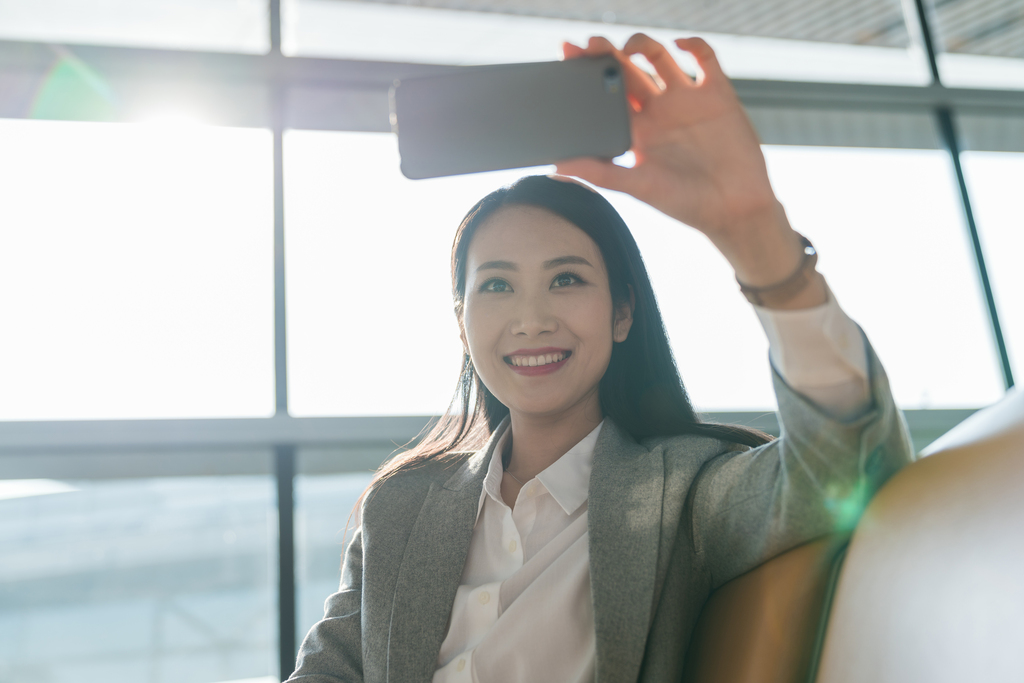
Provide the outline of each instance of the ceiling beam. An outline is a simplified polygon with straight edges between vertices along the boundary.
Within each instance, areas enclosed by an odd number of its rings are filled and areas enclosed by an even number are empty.
[[[214,123],[245,126],[269,126],[269,93],[275,85],[287,92],[290,127],[334,130],[349,129],[350,119],[363,122],[355,130],[387,130],[386,91],[394,80],[413,76],[435,74],[462,68],[442,65],[282,56],[278,54],[251,55],[91,45],[52,45],[32,42],[0,41],[0,118],[50,117],[32,110],[39,92],[48,85],[55,66],[69,63],[112,92],[118,104],[109,115],[112,120],[131,120],[141,102],[160,94],[201,100],[217,113]],[[994,115],[1024,113],[1024,90],[948,88],[941,85],[915,86],[734,79],[736,89],[746,106],[795,108],[900,111],[923,111],[943,107]],[[344,103],[361,109],[352,117],[337,114],[337,107]],[[333,107],[337,121],[330,118]]]

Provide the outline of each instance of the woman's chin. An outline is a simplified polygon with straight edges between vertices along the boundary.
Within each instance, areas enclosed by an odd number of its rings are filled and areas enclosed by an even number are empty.
[[[542,399],[526,399],[514,400],[506,404],[514,418],[529,419],[557,420],[562,417],[567,418],[574,418],[580,413],[586,411],[586,402],[582,397],[568,398],[556,400],[549,396]]]

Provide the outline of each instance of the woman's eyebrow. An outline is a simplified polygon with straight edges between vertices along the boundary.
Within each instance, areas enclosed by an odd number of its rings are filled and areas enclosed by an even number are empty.
[[[593,267],[591,263],[583,257],[577,256],[562,256],[544,262],[543,266],[547,269],[570,264],[586,265],[587,266]]]
[[[477,272],[487,269],[498,269],[503,270],[518,271],[518,266],[512,262],[496,260],[494,261],[488,261],[483,263],[476,268]]]
[[[586,259],[582,257],[569,255],[555,258],[544,262],[542,266],[546,269],[558,267],[563,265],[572,264],[584,265],[593,267],[591,263]],[[476,269],[477,272],[488,269],[494,269],[514,271],[519,271],[518,265],[510,261],[494,260],[482,263]]]

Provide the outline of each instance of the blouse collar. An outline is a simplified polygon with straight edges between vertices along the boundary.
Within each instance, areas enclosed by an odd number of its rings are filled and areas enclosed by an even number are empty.
[[[534,478],[544,489],[548,491],[567,515],[573,514],[588,499],[590,477],[593,465],[595,446],[604,424],[604,420],[580,441]],[[491,453],[490,461],[483,485],[484,493],[496,501],[504,504],[500,491],[503,470],[502,453],[511,434],[510,422],[507,417],[497,428],[497,441]],[[478,517],[484,500],[481,495]],[[530,482],[526,482],[525,490],[529,491]]]

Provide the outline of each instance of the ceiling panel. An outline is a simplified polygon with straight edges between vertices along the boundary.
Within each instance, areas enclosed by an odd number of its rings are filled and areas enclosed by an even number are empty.
[[[941,48],[947,52],[1002,57],[1024,58],[1024,0],[930,0],[932,15]]]
[[[732,0],[727,2],[708,0],[488,0],[369,0],[368,4],[387,4],[542,17],[744,35],[834,43],[894,47],[907,47],[909,40],[899,0]]]

